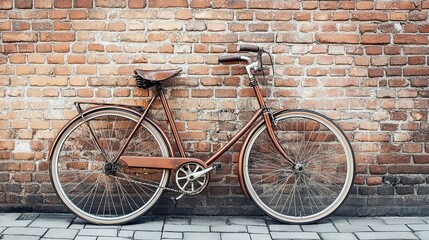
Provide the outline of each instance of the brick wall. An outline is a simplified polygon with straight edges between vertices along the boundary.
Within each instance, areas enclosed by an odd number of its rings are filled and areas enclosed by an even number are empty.
[[[235,52],[237,44],[246,43],[260,45],[274,54],[276,78],[269,82],[268,99],[272,108],[304,108],[317,110],[336,120],[350,137],[356,154],[358,173],[352,195],[339,213],[353,215],[398,214],[429,214],[429,126],[428,122],[429,90],[428,1],[308,1],[242,0],[180,0],[168,1],[146,0],[0,0],[0,13],[0,211],[18,210],[57,211],[63,210],[50,185],[46,157],[53,138],[64,123],[75,114],[72,103],[77,100],[89,100],[133,104],[145,104],[151,92],[136,88],[132,77],[134,68],[154,68],[181,66],[184,73],[167,92],[189,155],[205,158],[238,129],[236,123],[243,124],[257,104],[246,84],[245,72],[241,65],[218,65],[217,58],[222,54]],[[236,177],[237,145],[224,156],[222,174],[212,174],[212,182],[209,188],[199,196],[188,198],[173,209],[165,197],[156,211],[160,213],[259,214],[251,202],[242,196]],[[154,112],[155,117],[160,118],[159,112]]]

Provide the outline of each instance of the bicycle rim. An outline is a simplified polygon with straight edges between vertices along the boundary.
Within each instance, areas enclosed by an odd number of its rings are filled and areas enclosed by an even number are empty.
[[[297,164],[293,166],[285,160],[275,148],[266,131],[266,126],[262,125],[254,131],[249,140],[244,153],[243,166],[243,176],[245,185],[251,198],[258,207],[269,216],[283,222],[294,223],[310,223],[323,219],[335,211],[345,200],[353,183],[355,172],[354,156],[350,144],[342,131],[329,119],[315,112],[300,110],[293,110],[279,113],[274,117],[279,121],[274,128],[276,137],[290,158]]]
[[[139,119],[138,115],[122,110],[98,110],[85,116],[86,123],[83,118],[79,117],[67,127],[56,143],[53,151],[50,168],[53,185],[62,202],[74,213],[85,220],[97,224],[120,224],[128,222],[149,211],[161,196],[164,188],[167,184],[170,172],[165,170],[138,168],[128,168],[126,164],[120,161],[114,165],[113,161]],[[130,142],[123,155],[142,156],[169,156],[169,151],[162,136],[153,125],[145,120]],[[103,152],[98,147],[89,129],[92,129],[100,144]]]

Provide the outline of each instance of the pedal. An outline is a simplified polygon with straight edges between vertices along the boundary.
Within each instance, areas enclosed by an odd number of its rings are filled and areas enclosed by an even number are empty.
[[[170,199],[171,200],[174,207],[178,207],[177,206],[178,201],[175,197],[171,196]]]
[[[183,194],[182,194],[177,197],[175,197],[171,196],[170,199],[171,200],[173,205],[175,206],[173,207],[176,207],[178,203],[178,199],[179,200],[185,195]]]
[[[221,170],[222,168],[222,164],[219,162],[215,162],[213,165],[215,170],[218,171],[216,170]]]

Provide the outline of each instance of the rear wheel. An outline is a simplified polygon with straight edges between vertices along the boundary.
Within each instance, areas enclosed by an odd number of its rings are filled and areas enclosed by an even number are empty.
[[[353,183],[355,172],[355,165],[353,152],[349,142],[345,135],[333,121],[322,115],[315,112],[302,110],[293,110],[276,113],[275,118],[278,122],[274,129],[276,137],[295,166],[286,161],[276,149],[269,138],[265,124],[261,124],[252,134],[244,149],[242,169],[245,186],[251,198],[258,207],[269,216],[283,222],[292,223],[311,223],[327,217],[337,209],[345,200]]]
[[[167,184],[170,172],[166,170],[139,168],[128,168],[126,164],[120,161],[116,163],[113,161],[140,118],[137,114],[122,109],[103,109],[88,113],[84,113],[84,118],[78,117],[69,123],[54,144],[50,165],[51,179],[55,190],[62,201],[70,210],[78,216],[92,223],[99,224],[122,224],[130,221],[149,211],[161,196],[164,188]],[[169,148],[165,142],[162,134],[149,121],[144,121],[130,142],[123,155],[162,157],[170,156]],[[90,133],[94,133],[95,137]]]

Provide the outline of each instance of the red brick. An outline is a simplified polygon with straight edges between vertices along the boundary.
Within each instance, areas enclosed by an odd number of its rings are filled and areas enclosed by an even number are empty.
[[[38,37],[37,33],[28,33],[10,32],[3,32],[2,38],[3,40],[3,42],[36,42],[38,38]]]
[[[210,8],[211,6],[211,1],[209,0],[192,0],[191,3],[191,7],[194,8]]]
[[[153,0],[148,0],[148,6],[152,8],[161,8],[178,7],[188,7],[188,1],[186,0],[165,1]]]
[[[80,20],[87,19],[87,11],[83,10],[70,10],[68,13],[70,19],[75,20]]]
[[[406,163],[410,163],[411,159],[411,157],[406,155],[382,155],[377,157],[377,162],[380,164],[393,164]]]
[[[104,30],[106,29],[106,25],[104,22],[94,21],[78,21],[72,23],[72,29],[80,31],[84,30],[87,31]]]
[[[126,0],[95,0],[95,4],[97,7],[114,8],[124,8],[126,5]]]
[[[33,7],[33,0],[15,0],[15,7],[17,8],[24,9],[28,9]]]
[[[71,32],[42,32],[40,36],[40,40],[44,42],[53,41],[66,42],[70,42],[75,41],[75,34]]]
[[[422,44],[426,45],[429,43],[428,38],[428,36],[411,34],[398,34],[394,35],[394,43],[399,44]]]
[[[300,7],[300,3],[295,1],[282,1],[262,0],[251,0],[249,6],[251,7],[249,8],[264,9],[279,9],[298,10]]]
[[[0,9],[2,9],[7,10],[12,9],[13,5],[13,0],[2,0],[0,3]]]
[[[374,35],[364,34],[362,37],[362,43],[365,44],[389,44],[390,42],[390,35],[386,34],[380,34]]]
[[[74,2],[74,7],[77,8],[92,8],[93,6],[93,1],[85,0],[73,0]]]
[[[144,0],[128,0],[128,7],[131,8],[142,8],[146,7],[146,1]]]
[[[211,20],[233,20],[234,15],[233,12],[222,10],[209,10],[211,11],[206,11],[196,12],[194,17],[196,18],[194,19]]]
[[[50,8],[54,7],[52,5],[52,0],[35,0],[34,2],[35,8],[41,8],[43,9]]]
[[[405,76],[425,76],[429,75],[429,68],[421,67],[406,67],[408,68],[404,68],[403,71]]]
[[[425,154],[427,155],[417,155],[413,156],[414,162],[414,163],[419,164],[428,164],[429,162],[429,155]]]
[[[354,12],[353,11],[351,20],[364,21],[388,21],[388,14],[384,12],[377,12],[373,11],[371,12]]]
[[[55,8],[71,8],[72,6],[72,0],[54,0],[54,4]]]
[[[234,43],[238,41],[238,35],[236,34],[203,34],[201,38],[201,42],[204,43]]]
[[[233,1],[227,0],[214,0],[213,3],[213,8],[217,8],[232,9],[245,9],[246,7],[246,0],[237,0]]]
[[[331,43],[340,44],[355,43],[359,43],[359,35],[355,34],[337,34],[323,33],[320,33],[316,34],[316,40],[320,43]]]

